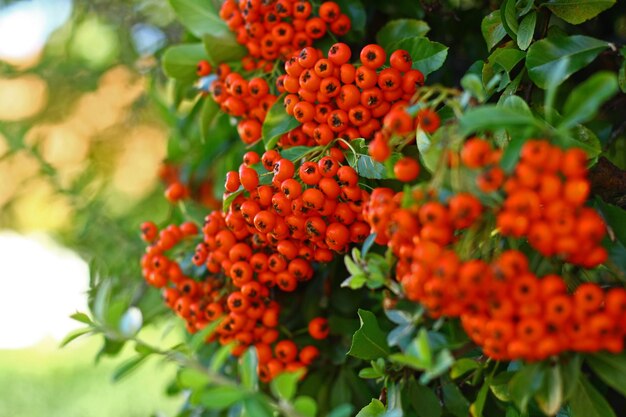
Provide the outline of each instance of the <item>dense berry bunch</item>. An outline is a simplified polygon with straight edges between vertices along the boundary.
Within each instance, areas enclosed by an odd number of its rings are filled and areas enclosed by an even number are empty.
[[[531,272],[527,256],[516,250],[504,251],[490,263],[477,259],[464,261],[460,258],[453,245],[455,239],[463,230],[475,224],[483,209],[476,198],[468,194],[457,194],[444,203],[428,198],[409,208],[401,208],[403,194],[380,188],[374,191],[366,209],[366,218],[376,233],[378,243],[387,243],[397,257],[396,276],[403,287],[408,298],[425,306],[432,317],[460,317],[464,328],[473,341],[479,345],[487,355],[499,360],[525,359],[540,360],[564,351],[594,352],[598,350],[621,351],[626,330],[623,324],[626,319],[626,290],[615,289],[605,292],[597,284],[587,283],[580,286],[570,295],[562,277],[552,274],[540,278]]]
[[[168,227],[159,233],[153,222],[144,224],[142,230],[144,239],[151,244],[142,261],[144,277],[149,284],[164,289],[165,302],[181,317],[186,320],[188,331],[194,332],[203,328],[211,321],[221,320],[212,338],[223,344],[237,342],[233,354],[238,355],[253,344],[258,351],[261,377],[266,382],[285,369],[293,370],[308,366],[319,353],[313,345],[299,349],[292,340],[281,340],[278,329],[280,306],[273,298],[272,287],[287,292],[294,291],[300,283],[310,280],[314,274],[314,263],[329,263],[336,253],[345,252],[349,244],[363,242],[369,232],[369,226],[363,221],[362,204],[370,196],[358,186],[358,175],[354,169],[339,162],[344,156],[334,148],[331,155],[320,157],[318,162],[307,161],[298,166],[275,151],[267,151],[261,157],[255,152],[248,152],[238,171],[227,173],[226,190],[233,198],[227,213],[215,211],[207,215],[202,230],[203,239],[196,247],[192,262],[197,267],[206,267],[209,277],[200,282],[184,275],[180,265],[165,253],[181,242],[197,234],[197,228],[191,223]],[[315,339],[324,339],[329,334],[326,319],[318,317],[309,323],[309,334]],[[260,164],[268,172],[259,177]]]
[[[606,227],[603,220],[595,210],[584,206],[590,191],[590,184],[587,178],[587,157],[583,150],[575,148],[564,150],[544,140],[528,140],[521,149],[521,157],[512,175],[508,177],[497,164],[502,152],[493,150],[486,140],[474,137],[465,143],[461,155],[461,162],[469,168],[482,170],[477,179],[477,186],[484,192],[493,192],[503,189],[507,196],[497,215],[497,227],[503,235],[519,238],[525,237],[533,248],[546,257],[557,256],[570,263],[590,268],[603,263],[607,258],[607,252],[600,244],[606,233]]]
[[[241,74],[231,71],[229,66],[224,64],[218,68],[218,79],[211,84],[210,91],[214,100],[219,104],[221,109],[227,114],[241,119],[237,126],[237,130],[243,142],[247,144],[253,144],[261,138],[262,126],[268,111],[276,100],[276,96],[270,93],[269,85],[264,79],[259,77],[246,80]]]
[[[361,50],[360,57],[361,65],[357,67],[349,62],[351,57],[351,50],[346,44],[337,43],[330,48],[326,57],[319,50],[307,46],[285,63],[286,75],[278,81],[287,93],[284,104],[288,114],[292,115],[302,124],[301,131],[304,136],[301,144],[311,144],[326,145],[339,136],[348,139],[363,138],[370,139],[381,129],[384,117],[404,107],[424,81],[424,76],[420,71],[412,69],[412,61],[410,55],[405,50],[396,50],[390,57],[390,67],[377,71],[387,62],[387,55],[383,48],[374,44],[368,45]],[[407,119],[403,119],[397,128],[401,133],[407,133],[414,129],[413,120],[407,113]]]
[[[230,29],[236,33],[238,43],[246,46],[249,56],[244,59],[244,69],[249,70],[266,65],[268,62],[289,57],[295,52],[312,45],[314,41],[322,38],[329,31],[336,35],[344,35],[351,29],[351,19],[343,13],[337,3],[330,1],[322,3],[317,10],[317,16],[313,15],[314,9],[313,4],[306,0],[226,0],[222,5],[219,16],[226,21]]]

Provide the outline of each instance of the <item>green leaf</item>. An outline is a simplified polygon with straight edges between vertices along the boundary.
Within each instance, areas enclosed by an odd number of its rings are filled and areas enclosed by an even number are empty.
[[[231,342],[219,348],[217,352],[213,354],[211,358],[210,369],[215,372],[219,372],[224,365],[226,361],[231,355],[231,353],[235,345],[235,342]]]
[[[88,327],[89,328],[83,328],[75,330],[66,335],[65,337],[60,344],[60,347],[63,347],[67,345],[76,339],[84,335],[91,333],[93,329]]]
[[[149,356],[146,355],[140,355],[131,358],[122,363],[119,367],[117,367],[113,373],[112,378],[115,382],[122,380],[125,377],[129,375],[138,368],[141,363]]]
[[[449,48],[440,43],[434,42],[424,37],[411,37],[395,43],[391,46],[391,50],[403,49],[408,51],[413,60],[413,68],[421,71],[426,76],[442,67],[446,59]]]
[[[602,394],[599,393],[587,379],[582,374],[578,381],[578,384],[575,391],[570,400],[570,417],[616,417],[615,413],[610,406]]]
[[[445,408],[452,414],[457,417],[467,417],[469,414],[469,403],[460,390],[454,383],[447,383],[442,387],[443,395],[443,400]]]
[[[244,399],[245,394],[242,390],[235,386],[218,386],[205,389],[199,393],[197,398],[199,403],[209,410],[223,410]]]
[[[210,129],[213,122],[218,114],[220,110],[220,106],[214,100],[210,94],[202,98],[203,102],[200,119],[200,128],[201,136],[205,144],[216,144],[222,139],[217,135],[211,135]]]
[[[340,7],[342,12],[349,16],[351,20],[351,31],[360,32],[364,32],[366,23],[366,15],[364,6],[360,0],[337,0],[336,2]]]
[[[359,371],[358,375],[360,378],[367,379],[376,379],[382,377],[383,375],[375,369],[370,367],[368,368],[364,368]]]
[[[506,31],[503,27],[501,17],[500,10],[496,10],[491,13],[483,18],[481,25],[481,29],[483,37],[484,38],[489,51],[500,42],[506,35]]]
[[[540,389],[535,395],[535,399],[541,410],[547,415],[555,415],[559,410],[563,402],[563,384],[562,377],[559,366],[554,365],[545,371],[545,375]]]
[[[296,392],[298,382],[304,373],[300,372],[283,372],[271,381],[270,386],[272,392],[275,396],[279,398],[287,401],[291,400],[294,396]]]
[[[529,76],[534,83],[541,88],[545,89],[547,85],[549,77],[554,71],[559,62],[564,59],[568,60],[567,66],[564,72],[564,76],[560,80],[561,84],[574,73],[583,68],[593,61],[600,53],[608,47],[608,43],[594,38],[580,35],[564,36],[559,35],[540,40],[534,43],[528,50],[526,61]]]
[[[559,367],[560,365],[561,378],[563,382],[563,393],[564,401],[567,401],[571,396],[576,388],[581,371],[582,360],[580,354],[572,354],[560,358]]]
[[[517,20],[516,0],[504,0],[501,6],[500,11],[501,18],[503,26],[508,35],[515,41],[517,35],[519,24]]]
[[[210,33],[217,37],[222,37],[223,35],[232,36],[232,34],[224,21],[219,17],[211,0],[168,0],[171,6],[179,20],[186,29],[198,38],[202,38],[205,34]]]
[[[299,126],[299,122],[294,117],[287,114],[284,105],[284,95],[281,95],[267,113],[267,115],[262,127],[262,136],[266,151],[267,150],[273,149],[276,145],[281,136]]]
[[[293,405],[294,409],[300,414],[305,417],[315,417],[317,413],[317,404],[314,399],[308,396],[299,396],[294,400]]]
[[[380,400],[376,399],[372,399],[370,403],[366,406],[362,408],[356,416],[357,417],[381,417],[385,413],[386,409],[384,405]]]
[[[368,155],[359,154],[357,158],[357,163],[354,167],[358,174],[362,177],[372,179],[381,179],[386,177],[386,170],[384,165],[374,160]]]
[[[247,55],[247,49],[237,42],[234,33],[230,32],[219,32],[215,34],[211,33],[206,33],[202,38],[205,50],[208,55],[209,60],[213,65],[217,65],[223,62],[228,62],[239,61]]]
[[[442,413],[442,408],[439,399],[431,389],[426,386],[419,384],[414,380],[411,380],[409,387],[409,401],[417,417],[440,417]]]
[[[543,5],[548,7],[553,13],[570,24],[579,24],[596,16],[602,12],[612,7],[616,2],[616,0],[551,0]]]
[[[509,383],[509,390],[511,398],[516,405],[523,413],[526,411],[529,401],[537,391],[541,388],[544,377],[544,372],[539,363],[535,363],[526,365],[515,373]]]
[[[489,105],[485,105],[480,107],[471,109],[464,114],[460,120],[461,134],[466,135],[475,132],[502,128],[523,127],[527,127],[538,126],[538,121],[531,115],[519,110],[501,106]]]
[[[302,146],[296,146],[294,147],[288,148],[281,151],[281,156],[286,159],[288,159],[294,162],[298,161],[304,157],[310,152],[316,148],[312,147]]]
[[[563,112],[563,118],[558,128],[570,128],[577,124],[588,122],[594,118],[602,104],[618,92],[618,84],[615,74],[605,71],[596,73],[575,88],[566,100]]]
[[[517,38],[517,44],[521,50],[525,50],[529,47],[532,42],[534,35],[536,25],[537,17],[537,13],[533,11],[524,17],[520,24],[518,31]]]
[[[86,324],[90,325],[94,323],[93,322],[89,317],[87,314],[81,312],[77,312],[69,316],[73,319],[80,322]]]
[[[207,374],[198,370],[190,368],[184,368],[179,371],[177,376],[177,380],[179,385],[184,388],[190,388],[196,390],[200,389],[206,386],[209,382],[209,378]]]
[[[624,353],[617,355],[604,352],[600,352],[586,356],[586,361],[593,370],[605,383],[624,395],[626,395],[626,356]]]
[[[368,310],[359,309],[358,313],[360,320],[360,327],[353,335],[351,347],[347,354],[365,360],[371,360],[389,355],[389,348],[386,341],[386,336],[379,326],[375,315]]]
[[[166,49],[162,57],[162,67],[165,74],[170,77],[181,81],[188,82],[195,81],[198,77],[196,73],[198,62],[202,60],[208,59],[204,46],[200,43],[191,43],[172,46]]]
[[[258,364],[258,358],[256,349],[253,345],[246,350],[241,359],[239,370],[240,369],[241,380],[243,386],[251,390],[257,389],[258,385],[258,374],[257,370]]]
[[[498,92],[502,90],[509,84],[510,80],[509,74],[525,57],[526,53],[515,48],[503,48],[498,48],[489,56],[488,61],[483,67],[482,74],[483,80],[483,84],[491,87],[496,81],[492,81],[495,76],[504,73],[507,75],[503,76],[497,88]]]
[[[485,382],[481,387],[477,395],[476,400],[472,403],[470,407],[471,415],[474,417],[483,417],[483,412],[485,404],[489,390],[489,385]]]
[[[450,375],[451,378],[454,379],[458,378],[473,370],[478,368],[479,366],[478,362],[472,359],[466,358],[461,358],[454,363],[451,368]]]
[[[350,404],[343,404],[336,407],[329,413],[328,413],[327,417],[348,417],[352,415],[352,412],[354,407]]]
[[[611,228],[619,241],[626,246],[626,223],[624,219],[626,215],[626,211],[619,207],[605,202],[599,198],[595,200],[598,207],[599,207],[608,224]]]
[[[206,343],[208,337],[210,337],[215,331],[221,322],[221,320],[216,320],[204,326],[204,328],[193,335],[189,343],[189,347],[194,351],[197,351],[200,347]]]
[[[414,19],[396,19],[388,22],[379,30],[376,36],[377,43],[382,46],[385,50],[389,50],[391,45],[407,38],[416,37],[424,37],[430,30],[429,26],[425,21]]]
[[[230,207],[232,203],[238,196],[244,192],[243,186],[241,186],[236,192],[232,193],[229,194],[223,201],[223,206],[222,208],[225,213]]]

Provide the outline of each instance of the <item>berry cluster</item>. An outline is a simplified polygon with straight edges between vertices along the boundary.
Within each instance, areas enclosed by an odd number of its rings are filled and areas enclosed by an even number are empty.
[[[587,178],[587,157],[584,151],[574,148],[563,150],[544,140],[529,140],[523,146],[520,159],[513,174],[508,179],[497,164],[501,151],[493,151],[489,143],[483,139],[474,138],[466,142],[461,153],[461,159],[464,165],[473,169],[485,169],[477,178],[477,185],[484,192],[497,191],[503,187],[506,195],[502,208],[497,215],[497,227],[504,236],[526,237],[531,246],[544,256],[557,256],[569,263],[591,268],[603,263],[607,258],[607,252],[600,244],[606,233],[604,221],[596,211],[584,206],[590,191],[590,184]]]
[[[269,110],[276,100],[276,96],[270,93],[269,86],[265,79],[257,77],[248,81],[240,74],[232,71],[227,64],[221,64],[217,70],[218,79],[211,84],[210,91],[214,100],[219,104],[221,109],[227,114],[241,119],[237,126],[237,130],[243,142],[247,144],[252,144],[261,139],[262,125]]]
[[[466,332],[490,357],[499,360],[540,360],[564,351],[591,352],[604,349],[614,352],[622,351],[626,329],[622,324],[626,318],[626,290],[619,288],[604,292],[597,284],[587,283],[580,286],[572,294],[568,294],[565,282],[559,275],[549,275],[539,278],[530,271],[528,259],[522,252],[507,250],[490,263],[480,260],[462,261],[452,245],[455,239],[463,230],[475,224],[480,217],[483,208],[478,200],[469,194],[456,194],[444,204],[429,198],[410,208],[401,208],[403,193],[394,193],[391,189],[380,188],[373,191],[365,212],[379,243],[387,243],[397,257],[396,276],[409,299],[424,305],[432,317],[459,317]]]
[[[310,365],[319,355],[319,349],[311,344],[299,349],[293,340],[279,340],[280,335],[277,327],[279,323],[280,305],[272,299],[267,283],[236,275],[228,280],[223,273],[213,273],[200,282],[184,274],[183,267],[166,253],[184,240],[194,238],[198,233],[197,227],[189,222],[179,226],[171,225],[159,232],[154,222],[147,222],[142,225],[142,236],[150,245],[141,262],[144,277],[151,286],[162,288],[164,301],[179,317],[185,320],[188,332],[194,333],[204,328],[211,322],[219,321],[217,328],[207,341],[217,341],[223,345],[235,342],[232,354],[239,357],[251,344],[255,346],[259,361],[259,377],[266,383],[284,370],[295,371]],[[329,333],[327,319],[318,316],[308,323],[309,336],[317,340],[325,339]],[[205,230],[219,224],[223,231],[228,230],[223,215],[219,212],[213,212],[208,216]],[[234,261],[245,258],[245,253],[251,248],[236,244],[227,251],[227,256]],[[199,266],[206,257],[210,246],[203,241],[197,247],[193,262]],[[250,256],[249,261],[257,266],[258,262]],[[225,235],[218,233],[218,238],[223,240]],[[223,253],[216,249],[214,253]]]
[[[334,34],[341,36],[346,34],[351,28],[351,20],[347,15],[343,14],[338,4],[332,1],[328,1],[321,4],[317,12],[318,16],[313,16],[313,5],[308,0],[243,0],[238,2],[234,0],[226,0],[222,5],[219,16],[226,21],[230,29],[236,33],[237,42],[245,46],[250,54],[243,61],[246,70],[263,67],[278,59],[285,59],[301,49],[312,45],[314,41],[320,39],[325,36],[328,30]]]
[[[360,53],[361,66],[357,67],[349,62],[351,57],[351,50],[346,44],[336,43],[329,49],[327,57],[323,56],[322,52],[312,47],[303,48],[299,54],[290,58],[285,64],[286,74],[277,80],[287,94],[284,103],[287,113],[294,116],[302,125],[300,129],[304,136],[299,144],[310,145],[326,145],[339,136],[348,139],[363,138],[370,139],[381,129],[383,119],[396,108],[404,107],[424,81],[424,76],[420,71],[411,69],[412,60],[408,52],[399,49],[390,55],[390,67],[377,72],[386,62],[387,56],[383,48],[378,45],[372,44],[365,46]],[[408,123],[402,124],[403,134],[413,129],[413,121],[410,117]]]

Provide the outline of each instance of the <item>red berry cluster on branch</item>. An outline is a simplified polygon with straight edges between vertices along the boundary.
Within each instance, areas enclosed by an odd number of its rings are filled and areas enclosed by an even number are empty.
[[[278,59],[285,59],[301,49],[312,45],[314,41],[320,39],[326,35],[327,31],[339,36],[345,35],[351,28],[351,19],[342,12],[338,4],[332,1],[323,2],[317,11],[317,16],[313,15],[314,9],[313,4],[306,0],[243,0],[239,1],[231,0],[226,0],[222,5],[219,16],[226,21],[230,29],[236,33],[238,43],[246,46],[249,54],[243,61],[246,70],[262,67],[269,63]]]
[[[302,124],[301,131],[305,136],[299,145],[325,145],[338,137],[349,139],[362,138],[370,139],[380,130],[384,117],[395,109],[405,107],[413,95],[424,82],[424,76],[420,71],[411,69],[412,61],[410,55],[405,50],[397,50],[390,57],[391,67],[377,71],[386,63],[387,55],[383,48],[374,44],[368,45],[361,50],[360,56],[361,66],[357,67],[349,62],[351,57],[351,50],[346,44],[336,43],[329,49],[327,57],[323,56],[322,52],[312,47],[303,48],[299,54],[290,58],[285,64],[286,75],[279,80],[284,90],[288,93],[283,102],[288,114],[292,115]],[[414,128],[412,118],[408,124],[402,124],[403,134]]]
[[[262,132],[262,125],[269,110],[276,100],[276,96],[269,92],[269,87],[265,79],[257,77],[248,81],[241,74],[231,71],[227,65],[222,64],[218,72],[219,78],[211,84],[210,91],[214,100],[219,104],[221,109],[227,114],[241,119],[237,126],[238,133],[244,143],[251,144],[259,140]]]
[[[619,288],[604,291],[599,285],[592,283],[582,284],[570,295],[562,277],[552,274],[539,278],[530,270],[528,256],[516,250],[508,250],[495,257],[491,263],[475,259],[462,261],[454,246],[466,228],[472,228],[486,210],[475,196],[467,193],[455,194],[444,203],[419,191],[413,197],[418,200],[417,205],[402,208],[403,193],[394,193],[391,189],[380,188],[373,191],[365,212],[365,218],[377,234],[377,243],[388,244],[397,257],[396,275],[408,298],[424,305],[431,316],[460,317],[464,328],[472,340],[483,348],[486,354],[498,360],[526,359],[539,360],[567,351],[591,352],[600,350],[621,351],[626,330],[621,324],[626,318],[626,290]],[[567,262],[592,267],[602,262],[607,255],[599,244],[605,233],[605,224],[594,210],[583,207],[590,189],[586,177],[586,155],[577,148],[563,151],[543,140],[529,140],[522,149],[521,158],[512,176],[507,179],[497,164],[502,153],[493,150],[488,142],[479,138],[472,138],[466,142],[461,153],[461,162],[470,169],[481,169],[477,183],[482,192],[496,191],[503,183],[507,196],[500,209],[495,209],[500,233],[505,236],[527,237],[530,244],[543,256],[560,255]],[[578,245],[567,246],[557,242],[574,238]],[[562,248],[579,247],[585,252],[570,253]],[[538,225],[545,234],[539,238],[536,234]]]

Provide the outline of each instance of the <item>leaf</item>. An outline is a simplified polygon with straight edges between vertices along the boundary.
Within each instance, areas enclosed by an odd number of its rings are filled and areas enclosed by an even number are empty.
[[[223,201],[223,206],[222,208],[225,213],[230,207],[232,203],[238,196],[244,192],[243,186],[241,186],[240,189],[232,193],[228,194],[228,195]]]
[[[69,316],[73,319],[80,322],[86,324],[90,325],[94,323],[93,322],[89,317],[87,314],[81,312],[77,312]]]
[[[370,249],[374,243],[376,238],[376,233],[372,233],[367,237],[363,243],[361,253],[362,257],[366,257]]]
[[[290,131],[299,126],[299,122],[294,117],[287,114],[284,105],[284,95],[281,95],[267,113],[267,115],[262,127],[262,136],[266,151],[267,150],[273,149],[282,135]]]
[[[419,384],[414,380],[411,380],[409,387],[409,400],[412,407],[418,417],[440,417],[442,413],[442,408],[439,399],[431,389],[426,386]]]
[[[500,42],[506,35],[506,31],[502,24],[500,10],[496,10],[491,13],[483,18],[481,25],[481,29],[483,37],[484,38],[489,51]]]
[[[500,128],[527,127],[537,126],[538,122],[533,116],[521,111],[507,107],[491,105],[485,105],[480,107],[471,109],[464,114],[460,120],[461,134],[466,135],[475,132]]]
[[[426,76],[442,67],[446,59],[449,48],[440,43],[434,42],[424,37],[411,37],[395,43],[390,48],[390,50],[404,49],[408,51],[413,60],[413,68],[421,71]]]
[[[523,413],[526,411],[529,401],[542,385],[544,374],[541,364],[533,363],[525,366],[516,372],[509,382],[509,391],[511,398],[516,405]]]
[[[480,102],[484,102],[486,98],[486,94],[481,78],[475,74],[469,73],[464,75],[460,83],[464,90],[468,92]]]
[[[327,417],[348,417],[352,415],[352,412],[354,407],[350,404],[343,404],[336,407],[329,413],[328,413]]]
[[[242,390],[235,386],[218,386],[205,389],[199,393],[197,399],[201,405],[210,410],[223,410],[244,399],[245,394]]]
[[[616,0],[551,0],[543,5],[548,7],[553,13],[570,24],[579,24],[596,16],[602,12],[612,7],[616,2]]]
[[[162,58],[162,67],[165,74],[170,77],[181,81],[188,82],[195,81],[198,77],[196,73],[198,62],[208,58],[204,46],[200,43],[191,43],[171,46],[164,51]]]
[[[533,11],[524,17],[519,26],[517,37],[517,44],[521,50],[525,50],[529,47],[532,42],[534,35],[536,25],[537,17],[537,13]]]
[[[617,355],[604,352],[600,352],[586,356],[586,361],[593,370],[605,383],[624,395],[626,395],[626,356],[624,353]]]
[[[443,395],[443,402],[446,409],[452,414],[457,417],[467,417],[469,414],[469,403],[460,390],[454,383],[447,383],[442,387]]]
[[[216,144],[221,138],[217,135],[210,135],[210,129],[212,124],[216,117],[219,113],[220,107],[215,101],[211,95],[208,95],[202,98],[203,102],[200,118],[200,128],[201,136],[205,144]]]
[[[580,35],[566,36],[562,36],[558,35],[535,42],[528,50],[526,61],[529,76],[534,83],[541,88],[545,89],[549,78],[560,61],[564,59],[568,59],[568,63],[564,72],[564,76],[560,79],[560,83],[564,82],[567,78],[593,61],[597,55],[608,47],[608,43],[594,38]]]
[[[196,351],[204,344],[205,344],[208,337],[213,334],[221,322],[221,320],[215,320],[207,325],[199,331],[193,335],[189,343],[188,344],[192,351]]]
[[[219,348],[217,352],[213,354],[211,358],[210,369],[215,372],[219,372],[224,365],[226,361],[230,356],[233,349],[235,345],[235,342],[231,342]]]
[[[569,399],[575,390],[581,371],[582,360],[580,354],[572,354],[574,355],[563,356],[560,361],[560,366],[561,378],[563,382],[563,395],[565,402]]]
[[[488,61],[483,67],[482,73],[483,79],[483,83],[490,86],[490,82],[497,74],[506,73],[506,75],[497,90],[502,91],[510,81],[509,74],[524,58],[526,54],[522,51],[515,48],[502,48],[498,48],[489,56]]]
[[[201,39],[205,34],[210,33],[219,38],[223,36],[232,36],[232,34],[224,21],[219,17],[211,0],[168,0],[171,6],[181,24],[195,36]]]
[[[481,387],[477,395],[476,400],[472,403],[470,407],[471,415],[474,417],[482,417],[485,403],[489,390],[489,385],[485,382]]]
[[[88,327],[89,328],[83,328],[75,330],[66,335],[65,337],[60,344],[60,347],[63,347],[67,345],[78,338],[84,335],[91,333],[93,329]]]
[[[570,128],[577,124],[588,122],[594,118],[602,104],[618,92],[618,84],[615,74],[605,71],[596,73],[575,88],[567,98],[563,111],[563,118],[558,128]]]
[[[317,404],[314,399],[308,396],[299,396],[294,400],[293,405],[294,409],[300,414],[304,417],[315,417],[317,413]]]
[[[239,61],[247,55],[247,49],[238,43],[233,33],[229,31],[230,32],[219,32],[218,34],[206,33],[202,38],[205,50],[208,56],[209,61],[214,65],[217,65],[223,62]]]
[[[271,381],[270,386],[272,393],[277,397],[284,400],[289,401],[293,398],[296,392],[298,382],[304,373],[300,372],[283,372]]]
[[[351,31],[364,32],[366,23],[366,15],[364,6],[360,0],[337,0],[336,2],[340,7],[342,12],[349,16],[351,20]]]
[[[423,37],[430,31],[430,27],[425,21],[414,19],[396,19],[388,22],[380,29],[376,35],[377,43],[386,50],[389,50],[391,45],[395,43],[411,37]]]
[[[359,309],[358,313],[360,320],[360,327],[353,335],[351,347],[347,354],[365,360],[371,360],[389,355],[389,348],[386,341],[386,335],[380,328],[374,314],[367,310]]]
[[[359,176],[366,178],[373,179],[381,179],[386,177],[386,170],[384,165],[374,160],[368,155],[359,154],[357,158],[357,162],[355,168]]]
[[[547,415],[555,415],[559,410],[563,402],[563,384],[562,377],[559,366],[552,366],[547,370],[546,370],[542,385],[538,392],[536,393],[535,398],[540,409]]]
[[[454,363],[451,368],[450,375],[451,378],[454,379],[458,378],[473,370],[478,368],[479,364],[475,360],[467,358],[461,358]]]
[[[383,375],[375,369],[370,367],[371,368],[364,368],[359,371],[358,375],[360,378],[367,379],[376,379],[382,377]]]
[[[516,5],[516,0],[504,0],[501,6],[500,11],[501,18],[503,27],[511,38],[515,40],[517,35],[519,24],[517,20]]]
[[[298,161],[304,157],[310,152],[315,149],[314,147],[300,146],[296,146],[294,147],[288,148],[281,151],[281,157],[290,160],[294,162]]]
[[[578,384],[575,391],[570,400],[570,417],[616,417],[615,413],[606,400],[582,374],[578,381]]]
[[[177,376],[177,380],[179,385],[184,388],[190,388],[194,390],[200,389],[206,386],[209,382],[209,378],[207,374],[195,369],[189,368],[184,368],[179,371]]]
[[[613,231],[618,241],[619,241],[626,246],[626,223],[624,219],[626,215],[626,211],[619,207],[605,202],[597,197],[596,203],[605,219]]]
[[[241,377],[242,385],[247,388],[251,390],[256,390],[258,386],[258,371],[257,373],[258,361],[257,351],[254,346],[250,346],[245,352],[241,359],[239,368]]]
[[[141,355],[134,357],[127,360],[123,363],[113,372],[112,379],[116,382],[121,380],[125,377],[129,375],[136,370],[139,366],[148,356],[146,355]]]
[[[357,417],[382,417],[386,410],[384,404],[380,400],[376,399],[372,399],[370,403],[366,406],[362,408],[356,416]]]

